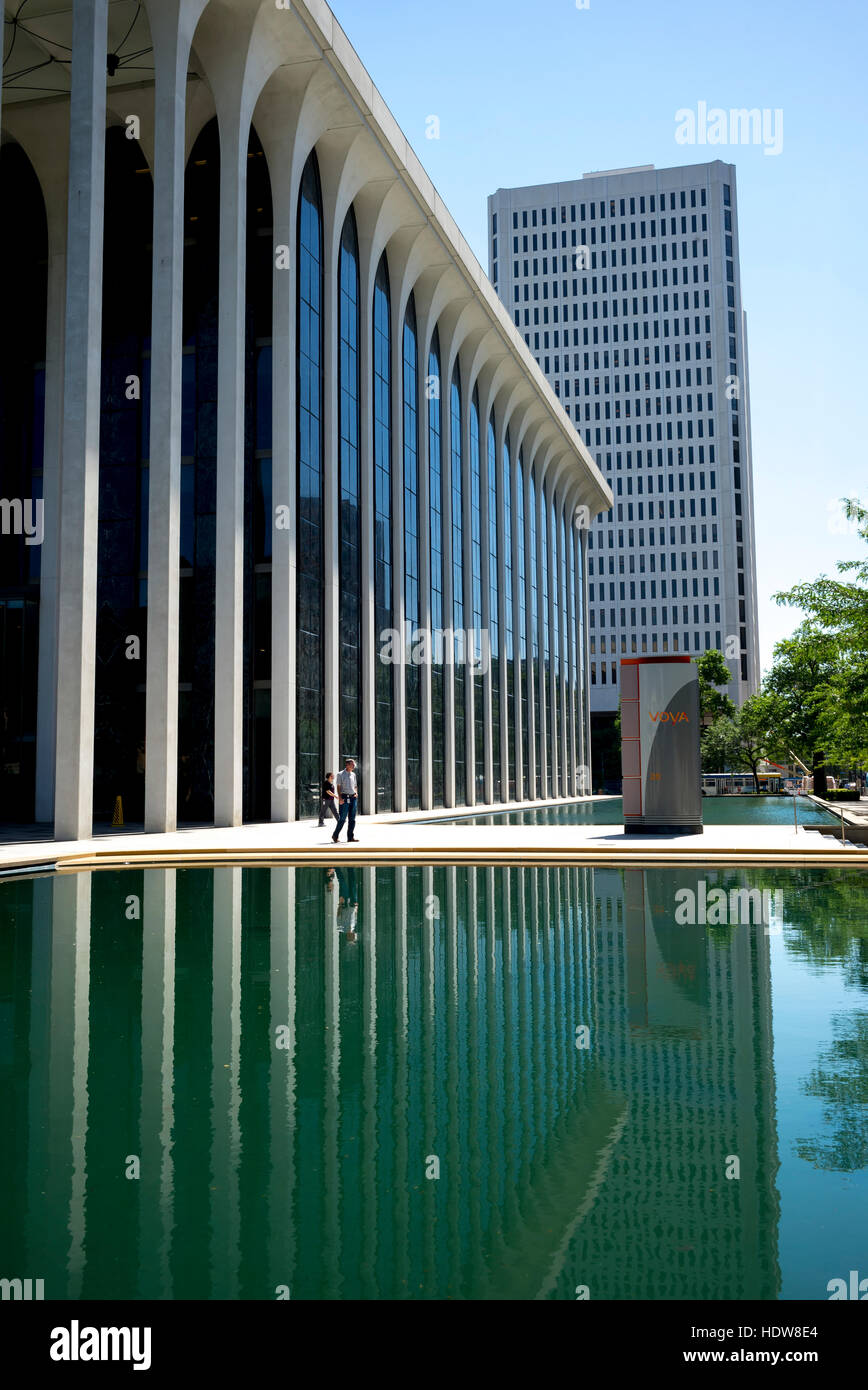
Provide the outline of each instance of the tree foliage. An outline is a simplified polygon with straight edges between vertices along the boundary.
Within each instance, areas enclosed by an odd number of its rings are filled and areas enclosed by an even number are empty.
[[[700,712],[703,721],[733,716],[736,706],[730,697],[717,688],[731,682],[732,677],[721,652],[713,649],[705,652],[696,658],[698,673]]]
[[[702,767],[705,772],[750,771],[753,775],[755,792],[760,792],[758,769],[761,762],[774,757],[781,752],[780,737],[777,726],[778,704],[774,696],[763,693],[749,698],[741,708],[716,719],[705,729],[702,739]]]
[[[766,687],[781,696],[795,751],[814,768],[819,754],[826,763],[868,763],[868,558],[840,562],[837,567],[840,578],[823,577],[774,595],[777,603],[800,608],[807,616],[792,638],[777,645]],[[868,511],[853,499],[843,501],[844,513],[860,538],[868,543]]]

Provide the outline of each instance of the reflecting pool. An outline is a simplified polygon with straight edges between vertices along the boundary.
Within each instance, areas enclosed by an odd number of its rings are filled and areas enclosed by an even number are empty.
[[[855,870],[738,870],[439,867],[280,868],[99,871],[0,882],[1,1277],[45,1279],[45,1298],[418,1299],[598,1299],[828,1298],[827,1283],[865,1265],[868,1149],[868,878]]]
[[[478,815],[462,816],[449,820],[437,820],[439,824],[584,825],[624,825],[622,797],[612,797],[604,800],[584,799],[552,805]],[[759,796],[734,795],[702,797],[702,812],[704,825],[794,825],[793,797],[787,796]],[[799,797],[796,806],[797,825],[832,825],[840,823],[838,818],[804,797]]]

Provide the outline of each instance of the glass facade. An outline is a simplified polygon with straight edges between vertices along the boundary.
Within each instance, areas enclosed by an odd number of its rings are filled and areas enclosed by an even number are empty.
[[[243,496],[240,750],[242,819],[268,819],[276,786],[271,737],[286,743],[287,730],[272,728],[273,550],[281,526],[292,525],[295,560],[294,640],[295,760],[288,790],[298,819],[317,812],[323,773],[355,757],[366,811],[433,808],[456,805],[568,792],[568,764],[581,753],[582,580],[573,529],[556,512],[563,499],[539,488],[540,454],[513,455],[506,421],[480,411],[481,386],[469,374],[470,357],[443,363],[437,324],[423,326],[414,292],[393,320],[388,255],[365,270],[354,208],[343,220],[331,278],[317,154],[311,151],[300,176],[296,223],[282,265],[277,260],[268,160],[253,129],[247,147],[243,415]],[[109,819],[119,796],[127,823],[142,821],[147,753],[144,723],[149,553],[152,184],[143,151],[118,128],[107,134],[105,227],[97,569],[94,807],[96,821]],[[185,172],[179,507],[178,821],[189,824],[213,821],[215,772],[214,738],[221,160],[218,122],[212,118],[197,135]],[[19,497],[41,501],[46,359],[47,231],[39,181],[12,140],[2,147],[2,175],[21,217],[0,227],[8,261],[21,269],[0,329],[0,701],[0,815],[25,821],[35,814],[41,549],[13,533]],[[274,479],[273,401],[275,273],[292,267],[294,291],[279,308],[295,347],[280,424],[283,465],[293,455],[296,485],[280,497]],[[335,593],[334,649],[325,630],[327,582]],[[405,661],[397,666],[391,638],[400,619]],[[327,658],[336,651],[335,691],[326,691]],[[146,269],[128,284],[129,254]],[[326,444],[338,475],[328,487]],[[393,762],[399,745],[405,762],[400,782]],[[336,405],[333,435],[327,410]]]
[[[559,569],[561,584],[561,595],[559,608],[562,636],[562,705],[564,724],[562,732],[563,766],[564,771],[562,785],[564,795],[570,794],[572,787],[572,775],[575,768],[574,731],[571,716],[572,684],[572,644],[570,636],[570,619],[568,561],[566,547],[569,533],[566,518],[562,512],[559,525]]]
[[[549,780],[553,796],[561,795],[560,780],[562,772],[560,691],[561,673],[561,640],[558,575],[558,543],[554,501],[550,498],[546,518],[548,542],[550,548],[549,571],[552,591],[551,596],[554,601],[554,621],[550,621],[552,637],[551,687],[549,708],[552,725],[550,739],[550,747],[552,751],[551,775]],[[549,606],[547,615],[553,610]]]
[[[341,239],[339,273],[339,446],[340,492],[339,515],[339,761],[350,755],[361,765],[364,752],[361,739],[362,717],[361,680],[362,652],[361,617],[362,593],[361,564],[362,523],[361,518],[360,430],[360,294],[358,244],[355,218],[351,208],[345,220]]]
[[[580,793],[589,790],[580,775],[581,751],[583,740],[578,702],[579,630],[577,623],[576,594],[576,534],[574,528],[565,520],[566,531],[569,601],[568,619],[570,638],[569,711],[572,735],[571,754],[571,766],[578,780],[577,789]]]
[[[392,582],[392,512],[391,489],[392,459],[391,388],[391,310],[389,277],[385,252],[376,275],[373,304],[373,359],[374,578],[375,639],[378,657],[387,632],[393,627]],[[375,809],[379,812],[393,808],[393,666],[378,658],[375,663]]]
[[[519,613],[519,661],[521,733],[523,775],[521,785],[516,784],[517,799],[526,800],[532,797],[529,754],[529,691],[532,686],[532,672],[529,665],[527,586],[525,479],[524,456],[520,452],[517,465],[516,503]]]
[[[413,636],[420,626],[420,556],[418,500],[419,490],[419,462],[418,359],[415,302],[411,294],[405,315],[403,337],[403,414],[404,570],[404,619],[411,636],[407,657],[413,652]],[[421,668],[417,662],[407,659],[405,667],[406,788],[407,809],[419,809],[421,805]]]
[[[444,551],[442,490],[443,484],[441,410],[441,365],[439,337],[435,328],[429,353],[426,392],[428,411],[428,483],[430,542],[430,625],[432,636],[442,634],[444,625]],[[432,793],[434,805],[445,805],[445,672],[442,648],[432,640],[431,691]]]
[[[474,802],[485,803],[485,745],[483,681],[481,670],[482,598],[482,544],[480,431],[478,392],[474,389],[470,414],[470,500],[471,608],[472,636],[468,645],[468,657],[472,659],[472,681],[474,736]]]
[[[587,612],[585,601],[584,564],[585,532],[577,529],[575,533],[576,571],[576,607],[579,618],[577,654],[578,681],[577,686],[577,729],[580,725],[582,732],[581,746],[586,749],[582,761],[589,766],[590,749],[585,747],[586,735],[585,725],[587,692],[585,687],[586,675],[586,651],[585,647]],[[588,769],[588,785],[583,789],[590,792],[589,773]]]
[[[141,823],[144,819],[145,721],[149,470],[146,422],[149,412],[151,282],[148,245],[152,216],[152,181],[135,173],[145,158],[137,143],[118,127],[108,130],[106,140],[106,181],[116,194],[106,202],[103,261],[102,368],[101,390],[95,704],[94,721],[94,818],[110,821],[117,797],[121,797],[125,822]],[[130,258],[141,267],[141,274],[130,277]]]
[[[296,679],[297,713],[296,792],[298,817],[311,816],[317,811],[324,768],[322,701],[324,674],[322,630],[324,611],[323,496],[323,306],[322,208],[316,155],[310,155],[302,179],[298,216],[298,363],[297,394],[297,666]]]
[[[0,543],[0,821],[27,822],[34,818],[36,801],[36,733],[40,563],[41,557],[39,507],[42,497],[48,241],[45,207],[38,180],[24,152],[10,140],[0,148],[0,176],[4,209],[15,211],[0,218],[0,257],[4,266],[14,266],[14,274],[7,276],[0,326],[0,498],[4,507]],[[21,503],[20,526],[16,526],[13,503]]]
[[[529,687],[532,708],[531,712],[534,726],[534,746],[535,766],[533,795],[537,798],[542,797],[541,730],[541,717],[542,713],[539,692],[539,683],[545,679],[541,674],[539,628],[540,616],[538,562],[538,533],[539,511],[535,481],[535,470],[532,464],[530,472],[529,497],[529,527],[531,596],[530,619],[530,651],[531,663]]]
[[[554,730],[550,701],[551,679],[550,625],[549,618],[550,613],[549,598],[550,570],[547,511],[545,489],[540,486],[538,498],[539,511],[536,517],[538,521],[542,580],[540,623],[541,669],[540,693],[542,754],[544,765],[542,787],[544,796],[552,796],[552,754],[554,746],[553,734]]]
[[[487,440],[487,493],[489,618],[488,629],[491,700],[491,737],[493,776],[492,801],[503,800],[502,776],[500,662],[500,640],[498,568],[498,499],[495,419],[493,413],[489,417]]]
[[[245,555],[244,586],[245,637],[244,698],[244,765],[243,818],[264,821],[270,817],[272,778],[271,741],[272,533],[272,313],[273,279],[271,247],[273,215],[268,165],[255,132],[251,132],[248,153],[247,201],[247,289],[245,439]]]
[[[514,534],[512,522],[512,472],[509,435],[507,431],[503,449],[503,524],[505,581],[503,595],[503,656],[505,667],[505,725],[507,734],[508,784],[502,789],[506,794],[503,799],[516,800],[516,776],[517,760],[515,706],[515,653],[514,630],[513,575],[513,554]]]
[[[216,564],[217,354],[220,193],[220,148],[216,118],[202,130],[188,159],[185,182],[184,339],[182,367],[181,526],[179,597],[179,648],[178,821],[208,821],[213,819],[214,773],[214,623]]]
[[[453,677],[455,742],[454,747],[455,788],[455,805],[465,805],[467,800],[466,781],[466,706],[465,663],[467,655],[464,633],[464,625],[463,498],[463,458],[461,409],[462,399],[459,366],[456,361],[451,385],[450,441],[451,445],[451,553],[452,563]]]

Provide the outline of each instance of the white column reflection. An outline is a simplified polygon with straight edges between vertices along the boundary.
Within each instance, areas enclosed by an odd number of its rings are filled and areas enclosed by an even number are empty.
[[[174,1116],[175,948],[176,903],[176,870],[148,870],[144,872],[142,919],[143,943],[142,970],[142,1023],[141,1046],[142,1069],[140,1138],[141,1154],[140,1218],[144,1237],[140,1243],[139,1297],[145,1298],[166,1298],[171,1296],[170,1250],[174,1203],[172,1140]]]
[[[362,901],[364,930],[362,934],[363,964],[362,1043],[364,1053],[362,1091],[362,1135],[363,1233],[361,1278],[363,1296],[371,1298],[378,1295],[376,1276],[377,1234],[377,1014],[377,979],[376,956],[377,938],[375,869],[366,867],[363,871]]]
[[[342,1280],[341,1271],[340,1192],[341,1176],[339,1145],[341,1030],[340,1003],[340,936],[338,928],[338,900],[339,885],[335,876],[331,890],[325,893],[323,921],[327,1035],[326,1042],[326,1072],[324,1078],[323,1180],[324,1184],[324,1259],[326,1283],[325,1296],[338,1299]]]
[[[276,1297],[277,1286],[286,1286],[292,1292],[296,1255],[296,1236],[293,1218],[293,1200],[295,1184],[296,1028],[296,947],[295,914],[296,869],[292,868],[273,868],[270,872],[271,928],[270,961],[270,1026],[271,1049],[270,1077],[271,1165],[269,1190],[270,1268],[270,1287],[265,1289],[264,1297]]]
[[[52,965],[54,944],[52,926],[52,905],[56,881],[46,876],[34,880],[31,939],[29,1061],[28,1101],[27,1208],[34,1216],[34,1226],[30,1242],[32,1265],[31,1277],[38,1267],[37,1277],[46,1277],[50,1268],[53,1236],[47,1217],[46,1197],[49,1180],[50,1154],[48,1126],[52,1047]],[[45,1285],[45,1298],[55,1298],[61,1291],[49,1281]]]
[[[58,876],[53,882],[53,924],[51,954],[51,1038],[49,1072],[49,1153],[52,1157],[52,1185],[64,1185],[68,1194],[67,1285],[65,1296],[71,1300],[81,1297],[85,1258],[85,1209],[89,1034],[91,906],[91,875],[84,873]],[[65,1153],[70,1156],[69,1180],[63,1178],[64,1164],[58,1159]],[[59,1288],[52,1296],[62,1296]]]
[[[212,1118],[211,1269],[211,1298],[235,1298],[238,1294],[240,1243],[239,1182],[240,1140],[240,1058],[242,870],[236,867],[216,867],[213,872],[212,1054],[211,1114]]]

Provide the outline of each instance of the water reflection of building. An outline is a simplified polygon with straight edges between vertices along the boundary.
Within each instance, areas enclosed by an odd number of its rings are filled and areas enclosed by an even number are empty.
[[[624,1099],[630,1115],[608,1173],[583,1226],[574,1258],[594,1270],[596,1297],[643,1299],[776,1298],[780,1281],[777,1253],[778,1205],[775,1177],[778,1166],[772,1045],[769,943],[763,925],[717,928],[675,925],[675,887],[698,889],[700,876],[710,884],[715,875],[679,870],[594,870],[595,917],[593,971],[597,1058],[605,1086]],[[728,1155],[740,1160],[740,1178],[725,1178]]]
[[[652,909],[664,890],[647,875],[644,928],[638,876],[628,885],[625,911],[620,876],[567,869],[364,869],[329,891],[322,871],[224,869],[59,876],[1,888],[5,951],[0,968],[7,1037],[3,1080],[17,1143],[3,1159],[6,1188],[26,1195],[4,1211],[3,1249],[24,1274],[46,1278],[46,1297],[272,1298],[285,1285],[293,1298],[572,1298],[582,1282],[598,1297],[737,1297],[775,1293],[772,1102],[766,938],[692,947],[693,980],[657,978],[657,964],[678,964]],[[741,1157],[741,1182],[722,1178],[726,1153]],[[353,941],[340,919],[357,898]],[[591,1048],[576,1047],[579,1026],[591,1027]],[[140,1177],[128,1178],[130,1156],[140,1160]]]

